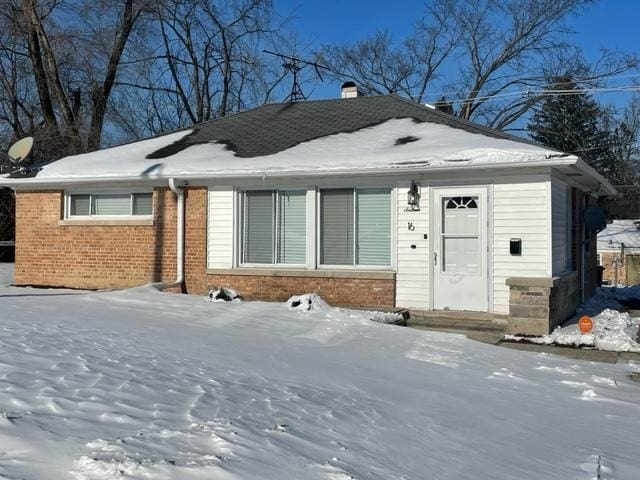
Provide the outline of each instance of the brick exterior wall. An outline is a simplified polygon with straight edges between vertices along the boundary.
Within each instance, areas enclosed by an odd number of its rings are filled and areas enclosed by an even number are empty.
[[[63,203],[63,191],[16,192],[16,251],[15,284],[77,288],[99,289],[132,287],[156,281],[171,281],[175,278],[176,246],[176,205],[173,193],[164,187],[154,191],[154,225],[61,225]],[[225,286],[237,289],[245,298],[272,301],[283,301],[295,294],[316,292],[333,305],[391,308],[395,305],[395,279],[340,278],[240,275],[208,275],[206,267],[207,188],[185,188],[185,293],[204,294],[214,287]]]
[[[129,287],[160,280],[170,280],[175,275],[175,228],[175,210],[171,192],[166,189],[156,191],[154,195],[154,226],[107,226],[61,225],[63,202],[62,191],[16,192],[16,261],[14,282],[19,285],[61,286],[76,288],[114,288]],[[172,208],[163,208],[166,203]]]

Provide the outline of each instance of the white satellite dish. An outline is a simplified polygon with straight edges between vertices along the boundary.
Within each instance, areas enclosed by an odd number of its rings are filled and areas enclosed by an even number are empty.
[[[8,152],[8,156],[12,162],[17,163],[25,159],[29,154],[33,146],[34,141],[34,137],[26,137],[19,140],[11,146]]]

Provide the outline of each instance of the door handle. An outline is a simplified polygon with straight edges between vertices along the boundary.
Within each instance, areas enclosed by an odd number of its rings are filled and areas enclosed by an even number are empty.
[[[434,251],[434,265],[437,266],[437,257],[438,255],[436,251]]]

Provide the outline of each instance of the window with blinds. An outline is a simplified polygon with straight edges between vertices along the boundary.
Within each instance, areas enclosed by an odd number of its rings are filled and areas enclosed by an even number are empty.
[[[153,197],[152,193],[92,193],[90,194],[68,194],[68,200],[67,217],[73,217],[77,216],[88,217],[106,217],[129,216],[133,215],[138,216],[152,216],[152,201]]]
[[[391,193],[389,189],[321,189],[320,212],[320,261],[321,265],[386,266],[391,265]]]
[[[306,260],[306,191],[285,191],[269,190],[267,191],[248,191],[244,192],[242,261],[246,264],[305,264]]]

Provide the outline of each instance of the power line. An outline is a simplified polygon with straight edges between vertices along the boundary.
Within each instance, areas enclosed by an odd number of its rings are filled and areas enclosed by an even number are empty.
[[[509,97],[515,98],[518,97],[524,97],[539,98],[551,96],[563,96],[580,95],[588,93],[591,94],[610,93],[623,92],[633,92],[640,91],[640,85],[625,85],[627,86],[614,87],[590,88],[559,90],[523,90],[516,92],[496,94],[494,95],[481,95],[471,98],[466,98],[452,99],[449,101],[465,104],[481,100],[486,101],[490,100],[503,99]]]
[[[426,93],[422,96],[427,97],[453,96],[460,95],[469,96],[472,92],[469,90],[459,90],[457,91],[445,91],[430,93]],[[633,74],[617,75],[615,76],[607,77],[607,80],[640,77],[640,73],[635,73]],[[580,79],[572,79],[571,81],[576,84],[591,82],[597,80],[597,77],[585,77]],[[563,81],[557,82],[546,83],[544,87],[567,84],[567,81]],[[405,89],[405,91],[419,91],[421,88],[412,88],[410,89]],[[517,75],[516,74],[503,76],[500,78],[516,77]],[[518,91],[513,93],[518,93],[523,90]]]

